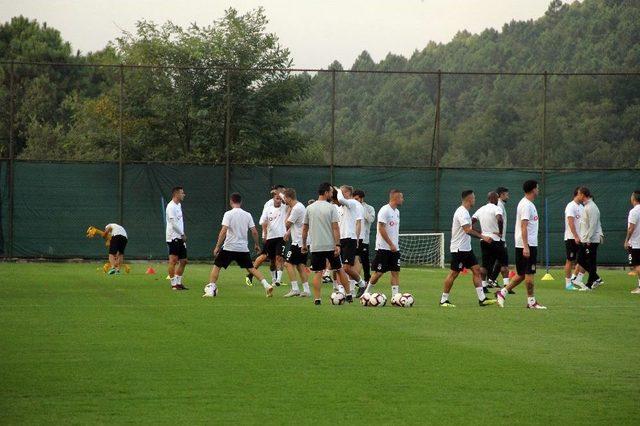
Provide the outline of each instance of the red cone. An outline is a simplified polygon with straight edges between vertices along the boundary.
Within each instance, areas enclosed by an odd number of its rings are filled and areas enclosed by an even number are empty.
[[[516,276],[515,270],[514,272],[513,270],[509,272],[509,277],[510,279]]]
[[[460,272],[463,274],[467,274],[468,273],[468,269],[466,268],[462,268],[464,269]]]
[[[149,267],[146,271],[145,273],[151,275],[155,274],[157,272],[151,267]]]

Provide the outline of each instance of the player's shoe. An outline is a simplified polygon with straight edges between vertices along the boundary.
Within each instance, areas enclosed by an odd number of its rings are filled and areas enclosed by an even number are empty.
[[[366,285],[362,287],[358,287],[357,294],[356,293],[356,298],[360,299],[365,292],[367,287]]]
[[[321,300],[319,299],[315,299],[314,301],[314,305],[318,305],[317,306],[321,305]]]
[[[351,294],[347,294],[349,295],[346,295],[345,301],[348,303],[353,303],[353,296]]]
[[[537,302],[536,302],[532,304],[527,304],[527,309],[531,309],[546,310],[547,308],[547,307],[542,305]]]
[[[570,291],[577,291],[578,289],[578,287],[573,285],[571,282],[570,284],[566,285],[565,286],[565,290]]]
[[[253,285],[252,278],[253,280],[253,275],[251,274],[247,274],[245,278],[245,283],[247,286],[252,287]]]
[[[187,290],[189,289],[181,284],[175,284],[177,285],[172,285],[172,290],[179,291],[183,290]]]
[[[505,303],[505,298],[501,291],[497,291],[495,294],[496,298],[496,302],[500,308],[503,308]]]
[[[300,291],[299,297],[310,297],[310,293],[308,292],[302,291],[301,293]]]
[[[218,287],[214,284],[207,284],[204,289],[204,294],[201,296],[204,298],[212,298],[217,296]]]
[[[479,302],[479,306],[483,307],[486,306],[494,305],[496,303],[496,299],[492,299],[486,298],[480,301]]]
[[[294,297],[298,297],[301,295],[300,291],[298,291],[290,290],[288,293],[283,296],[283,297],[287,298]]]
[[[266,293],[266,297],[269,298],[273,296],[274,285],[269,285],[269,286],[265,288]]]
[[[454,308],[457,306],[453,304],[448,300],[445,301],[440,303],[439,306],[445,308]]]
[[[483,292],[486,294],[490,293],[489,292],[488,285],[487,287],[483,287]]]
[[[116,270],[115,268],[111,268],[107,273],[109,274],[107,275],[112,275],[116,274]]]
[[[636,287],[635,289],[630,292],[633,294],[640,294],[640,287]]]
[[[281,283],[278,281],[276,281],[272,284],[275,285],[277,287],[281,286]]]
[[[604,284],[604,282],[603,280],[599,278],[592,283],[591,288],[593,290],[594,290]]]

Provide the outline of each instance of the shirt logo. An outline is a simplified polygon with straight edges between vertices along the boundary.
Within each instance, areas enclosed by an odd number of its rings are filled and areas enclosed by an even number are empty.
[[[396,222],[392,220],[389,222],[390,227],[391,226],[397,225],[396,224]]]
[[[533,217],[533,221],[538,221],[539,217],[537,215]]]

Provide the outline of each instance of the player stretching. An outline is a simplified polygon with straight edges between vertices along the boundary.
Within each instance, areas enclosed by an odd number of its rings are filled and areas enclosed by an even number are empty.
[[[306,209],[302,203],[297,200],[296,190],[289,188],[284,190],[284,201],[290,207],[290,212],[286,222],[287,231],[290,237],[291,242],[290,247],[285,256],[285,266],[291,282],[291,290],[283,297],[309,297],[310,293],[306,263],[307,261],[307,253],[302,253],[302,230]],[[296,275],[296,268],[300,277],[304,291],[300,292]]]
[[[205,288],[204,297],[216,297],[218,290],[217,283],[221,267],[226,269],[232,261],[236,262],[240,268],[244,268],[261,282],[266,292],[267,297],[272,297],[273,286],[269,284],[261,273],[253,265],[249,252],[247,235],[250,230],[253,238],[255,250],[259,249],[258,234],[251,214],[241,208],[242,199],[240,194],[234,192],[230,198],[231,209],[223,214],[222,225],[213,254],[215,258],[213,267],[210,274],[210,282]]]
[[[365,202],[365,194],[363,190],[354,190],[354,198],[362,204],[363,210],[363,221],[360,236],[361,236],[361,240],[358,245],[357,255],[359,259],[359,265],[362,269],[365,282],[369,282],[371,276],[370,269],[369,247],[370,241],[370,232],[371,224],[376,220],[376,213],[374,207]],[[360,268],[356,268],[356,272],[360,273]]]
[[[282,279],[282,268],[284,261],[284,249],[285,243],[284,238],[286,231],[285,223],[288,212],[288,207],[283,201],[281,193],[276,193],[273,198],[273,206],[267,208],[265,215],[261,220],[263,238],[265,251],[270,263],[270,267],[272,278],[272,285],[280,286]]]
[[[498,258],[493,270],[490,274],[490,280],[496,284],[500,272],[503,277],[503,286],[509,285],[509,263],[508,250],[506,240],[507,218],[506,204],[509,199],[509,190],[505,187],[499,187],[495,190],[498,195],[498,207],[502,210],[503,228],[502,226],[503,231],[501,237],[502,245],[503,243],[502,257]]]
[[[361,203],[353,198],[353,187],[344,184],[341,188],[336,187],[338,204],[340,204],[341,219],[339,225],[340,230],[341,256],[344,265],[344,269],[350,279],[350,284],[352,296],[359,297],[364,293],[366,286],[365,282],[356,271],[355,266],[355,260],[358,249],[358,244],[361,239],[362,224],[363,218],[363,207]],[[357,296],[355,292],[356,285],[358,288]]]
[[[187,262],[186,236],[184,230],[184,223],[181,204],[185,197],[185,193],[183,188],[178,186],[172,189],[172,199],[168,204],[166,208],[166,240],[169,250],[168,272],[170,277],[172,290],[188,290],[182,283],[182,278]]]
[[[354,300],[350,293],[349,281],[342,267],[340,256],[340,236],[338,222],[338,212],[331,203],[333,193],[333,189],[330,183],[325,182],[320,185],[318,191],[318,200],[307,207],[303,222],[302,237],[302,252],[307,253],[307,237],[311,235],[311,268],[314,273],[313,282],[314,301],[315,305],[321,305],[321,279],[323,271],[328,261],[332,270],[337,272],[340,277],[340,281],[346,286],[340,289],[346,294],[346,301],[350,303]]]
[[[529,180],[523,183],[524,196],[519,203],[517,207],[515,230],[516,264],[516,270],[517,274],[507,287],[505,287],[496,293],[496,298],[499,306],[504,307],[505,301],[508,291],[513,289],[524,280],[527,288],[527,308],[532,309],[547,309],[546,307],[538,303],[534,295],[534,279],[536,270],[537,256],[538,235],[539,217],[535,206],[533,202],[539,193],[539,189],[537,181],[533,180]]]
[[[502,210],[497,206],[498,200],[498,194],[495,192],[488,192],[488,202],[476,211],[472,217],[472,223],[479,222],[483,236],[490,237],[491,243],[481,241],[482,265],[481,269],[482,279],[482,285],[486,293],[488,275],[493,269],[496,263],[503,259],[504,243],[502,242],[503,228],[503,221]]]
[[[583,203],[585,196],[583,191],[584,187],[577,187],[573,193],[573,199],[567,205],[565,209],[565,229],[564,236],[566,255],[566,259],[564,268],[565,274],[565,290],[578,290],[579,288],[586,291],[586,287],[582,282],[583,273],[572,274],[572,270],[575,267],[581,241],[578,228],[584,210]]]
[[[631,198],[631,203],[633,207],[630,211],[628,217],[628,226],[624,244],[625,249],[628,250],[630,266],[636,271],[637,286],[631,293],[636,294],[640,294],[640,188],[632,193]]]
[[[124,264],[124,252],[128,241],[127,234],[124,227],[115,223],[111,223],[106,225],[104,233],[111,236],[109,240],[109,260],[111,268],[108,272],[109,275],[120,274],[120,266]]]
[[[443,291],[440,302],[440,307],[456,307],[449,300],[449,295],[454,282],[462,270],[465,268],[472,270],[472,278],[477,294],[480,306],[487,306],[495,303],[495,300],[487,298],[483,291],[481,273],[480,268],[471,247],[471,234],[475,237],[479,238],[487,244],[491,244],[493,240],[488,236],[484,236],[472,228],[472,222],[469,211],[475,203],[475,196],[472,190],[466,190],[462,192],[462,204],[458,207],[453,216],[450,247],[451,257],[450,271],[444,282]]]
[[[399,291],[400,256],[399,245],[399,239],[400,217],[399,207],[403,204],[403,193],[397,189],[392,189],[389,194],[389,203],[379,209],[377,220],[376,247],[376,253],[372,265],[374,271],[369,282],[366,289],[366,293],[372,293],[375,285],[378,281],[386,272],[390,272],[391,276],[391,280],[392,299]]]

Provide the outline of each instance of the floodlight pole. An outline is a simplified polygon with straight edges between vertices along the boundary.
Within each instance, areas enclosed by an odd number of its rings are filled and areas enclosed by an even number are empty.
[[[432,161],[433,159],[433,146],[435,146],[435,170],[436,174],[435,179],[435,208],[434,206],[435,231],[440,231],[440,176],[441,172],[440,167],[440,132],[441,110],[441,97],[442,75],[441,70],[438,70],[438,80],[437,89],[436,108],[433,143],[432,148]]]
[[[118,171],[118,209],[119,223],[124,224],[123,212],[124,196],[124,184],[123,180],[124,170],[123,145],[123,105],[124,89],[123,85],[124,81],[124,68],[122,64],[120,64],[119,71],[119,124],[118,128],[119,144]]]
[[[332,92],[331,99],[332,103],[331,108],[331,135],[330,158],[330,181],[333,186],[334,182],[334,166],[335,144],[335,121],[336,99],[336,72],[335,68],[332,72]]]
[[[225,125],[225,137],[224,141],[225,147],[225,183],[224,181],[225,189],[224,188],[225,197],[223,203],[223,207],[225,211],[230,195],[230,163],[231,123],[231,71],[227,69],[226,78],[226,91],[225,102],[226,106]]]
[[[10,65],[10,111],[9,134],[9,168],[7,176],[8,180],[8,213],[9,217],[8,224],[8,257],[13,257],[14,237],[14,197],[15,153],[14,126],[15,124],[15,107],[14,103],[15,97],[15,65],[13,60]]]

